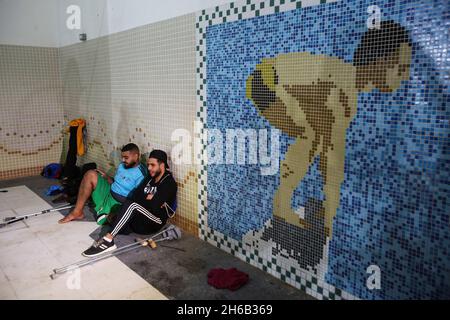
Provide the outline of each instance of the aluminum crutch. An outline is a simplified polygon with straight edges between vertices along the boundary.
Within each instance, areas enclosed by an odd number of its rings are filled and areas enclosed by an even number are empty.
[[[2,228],[10,224],[27,219],[31,217],[37,216],[51,212],[67,209],[75,207],[75,205],[64,205],[64,206],[53,208],[48,209],[33,213],[24,215],[7,217],[3,218],[2,222],[0,222],[0,228]]]
[[[138,242],[142,245],[145,246],[149,245],[152,249],[156,248],[156,243],[169,240],[176,240],[180,238],[181,236],[181,231],[178,227],[174,227],[174,228],[169,229],[164,232],[161,234],[161,238],[155,240],[154,237],[150,239],[142,239],[138,238],[134,240]]]
[[[129,244],[111,251],[92,258],[88,258],[66,266],[59,268],[53,270],[53,274],[49,275],[51,279],[55,279],[57,275],[62,274],[70,270],[73,270],[96,262],[110,257],[130,251],[142,246],[145,246],[144,242],[146,243],[153,240],[157,237],[164,234],[172,234],[172,239],[175,239],[174,234],[178,236],[182,234],[177,227],[171,224],[170,226],[147,238],[143,239],[140,241]]]

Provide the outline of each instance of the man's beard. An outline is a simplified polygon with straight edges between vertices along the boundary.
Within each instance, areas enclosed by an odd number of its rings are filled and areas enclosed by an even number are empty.
[[[129,164],[124,163],[125,168],[127,169],[131,168],[135,166],[136,162],[132,162]]]
[[[157,177],[161,174],[161,170],[157,170],[159,171],[156,171],[154,175],[153,174],[152,178],[156,178]]]

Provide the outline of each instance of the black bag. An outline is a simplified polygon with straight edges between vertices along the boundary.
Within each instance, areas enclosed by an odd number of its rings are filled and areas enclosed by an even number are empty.
[[[77,166],[76,174],[71,177],[66,177],[60,182],[63,187],[63,193],[65,194],[65,198],[70,204],[74,204],[76,202],[81,182],[84,175],[87,171],[96,169],[97,167],[96,163],[92,162],[83,165],[80,170]]]

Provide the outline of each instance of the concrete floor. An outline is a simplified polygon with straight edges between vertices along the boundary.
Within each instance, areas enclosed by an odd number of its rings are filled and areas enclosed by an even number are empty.
[[[180,240],[161,243],[155,251],[144,247],[137,250],[119,255],[118,258],[141,277],[167,297],[171,299],[221,299],[225,300],[232,299],[305,300],[315,299],[302,291],[292,287],[264,272],[213,246],[191,235],[184,234]],[[212,268],[230,268],[234,267],[249,274],[250,281],[243,287],[236,291],[223,290],[215,289],[207,284],[207,273]],[[54,207],[60,206],[62,204],[52,204],[51,200],[55,197],[45,197],[45,192],[50,185],[57,185],[59,180],[51,180],[38,176],[4,181],[0,181],[0,188],[25,185]],[[132,234],[127,236],[120,235],[116,238],[116,242],[119,247],[125,244],[132,242],[137,235]],[[85,215],[87,220],[94,221],[94,214],[89,207],[85,207]],[[99,228],[87,237],[97,238],[103,231]],[[67,214],[69,210],[64,210],[62,214]],[[174,247],[185,251],[178,250],[167,246]]]

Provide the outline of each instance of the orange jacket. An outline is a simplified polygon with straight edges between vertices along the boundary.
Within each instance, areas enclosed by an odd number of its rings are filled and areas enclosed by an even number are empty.
[[[78,126],[77,135],[77,154],[78,156],[82,156],[86,152],[85,139],[84,133],[85,133],[86,122],[85,120],[80,118],[81,119],[75,119],[69,122],[69,126],[71,127]]]

